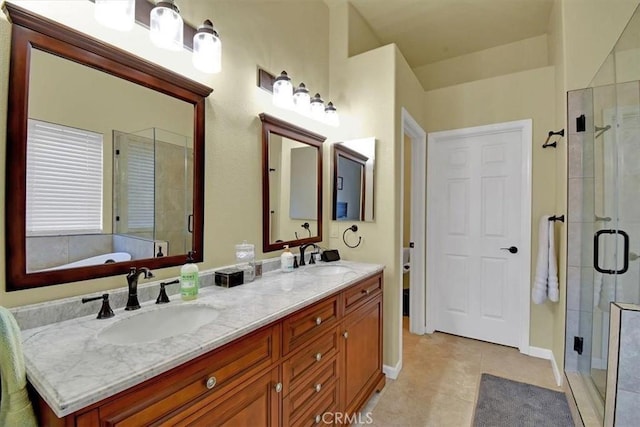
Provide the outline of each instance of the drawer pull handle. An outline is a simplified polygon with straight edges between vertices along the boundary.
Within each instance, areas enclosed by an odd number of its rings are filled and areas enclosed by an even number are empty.
[[[279,393],[281,392],[283,387],[282,382],[281,384],[280,382],[276,384],[275,387],[274,386],[276,392]]]
[[[315,424],[319,424],[322,420],[322,419],[321,415],[316,415],[314,419],[315,423]]]
[[[371,291],[368,289],[364,289],[360,292],[362,293],[367,295],[367,296],[369,295]]]
[[[217,382],[217,381],[215,377],[211,377],[207,379],[206,384],[207,389],[211,390],[212,389],[214,388]]]
[[[317,353],[315,356],[315,359],[318,363],[322,358],[322,357],[321,353]]]
[[[343,332],[343,336],[346,340],[348,337],[348,331],[344,331],[346,332]]]
[[[321,383],[319,383],[314,386],[314,390],[318,393],[320,392],[322,387]]]
[[[319,325],[323,322],[322,321],[321,317],[317,317],[315,320],[316,325],[320,326]]]

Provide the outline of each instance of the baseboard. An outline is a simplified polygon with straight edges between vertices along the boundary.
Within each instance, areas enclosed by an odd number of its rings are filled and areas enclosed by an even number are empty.
[[[401,358],[395,366],[383,365],[383,373],[389,378],[394,380],[397,379],[397,378],[399,374],[402,369],[402,360]]]
[[[530,346],[529,348],[528,355],[546,360],[550,360],[552,367],[552,369],[556,383],[560,388],[563,384],[563,376],[559,369],[552,351],[548,349]]]

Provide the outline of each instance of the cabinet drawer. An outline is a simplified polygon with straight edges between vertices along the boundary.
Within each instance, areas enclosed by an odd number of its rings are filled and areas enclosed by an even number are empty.
[[[353,286],[347,289],[343,292],[345,309],[345,314],[350,311],[372,299],[382,292],[383,282],[382,274],[375,275],[377,276],[366,279],[360,283]]]
[[[311,339],[335,326],[340,317],[338,302],[338,297],[335,296],[315,304],[292,315],[283,321],[283,354],[285,355],[294,350]]]
[[[188,403],[206,396],[217,396],[239,383],[253,378],[255,374],[272,365],[279,358],[279,330],[276,326],[257,332],[172,370],[142,384],[116,399],[108,402],[100,407],[100,417],[106,425],[117,427],[147,425],[167,414]]]
[[[193,404],[189,404],[162,420],[154,424],[153,427],[164,426],[172,426],[176,427],[189,426],[278,426],[280,417],[278,399],[278,393],[275,386],[278,380],[278,369],[277,366],[238,390],[234,390],[229,396],[226,392],[215,400],[209,396]]]
[[[288,412],[292,420],[297,418],[301,413],[305,411],[305,408],[313,404],[316,400],[322,396],[324,391],[334,383],[338,376],[338,359],[335,355],[331,360],[327,360],[323,367],[299,381],[296,387],[292,389],[284,401],[284,411]]]
[[[334,380],[315,398],[306,405],[299,409],[295,414],[286,412],[287,402],[291,397],[284,398],[283,426],[321,426],[334,424],[334,416],[337,410],[339,403],[339,384],[338,380]]]
[[[310,375],[326,365],[338,352],[338,328],[332,328],[334,329],[324,334],[293,355],[283,363],[283,383],[285,394],[289,393],[293,390]]]

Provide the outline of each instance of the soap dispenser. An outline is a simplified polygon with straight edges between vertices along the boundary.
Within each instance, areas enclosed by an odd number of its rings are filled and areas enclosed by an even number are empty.
[[[284,251],[281,255],[281,271],[284,272],[293,272],[294,268],[294,257],[292,253],[290,252],[288,244],[284,246]]]
[[[187,257],[187,263],[182,266],[180,272],[180,288],[181,298],[186,301],[197,299],[199,288],[199,270],[193,259],[194,252],[189,250]]]

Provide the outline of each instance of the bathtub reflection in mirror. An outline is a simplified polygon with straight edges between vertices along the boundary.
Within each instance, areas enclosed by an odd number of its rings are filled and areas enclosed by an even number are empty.
[[[332,219],[339,221],[374,221],[374,185],[375,153],[375,138],[370,138],[357,139],[333,144],[333,194]]]

